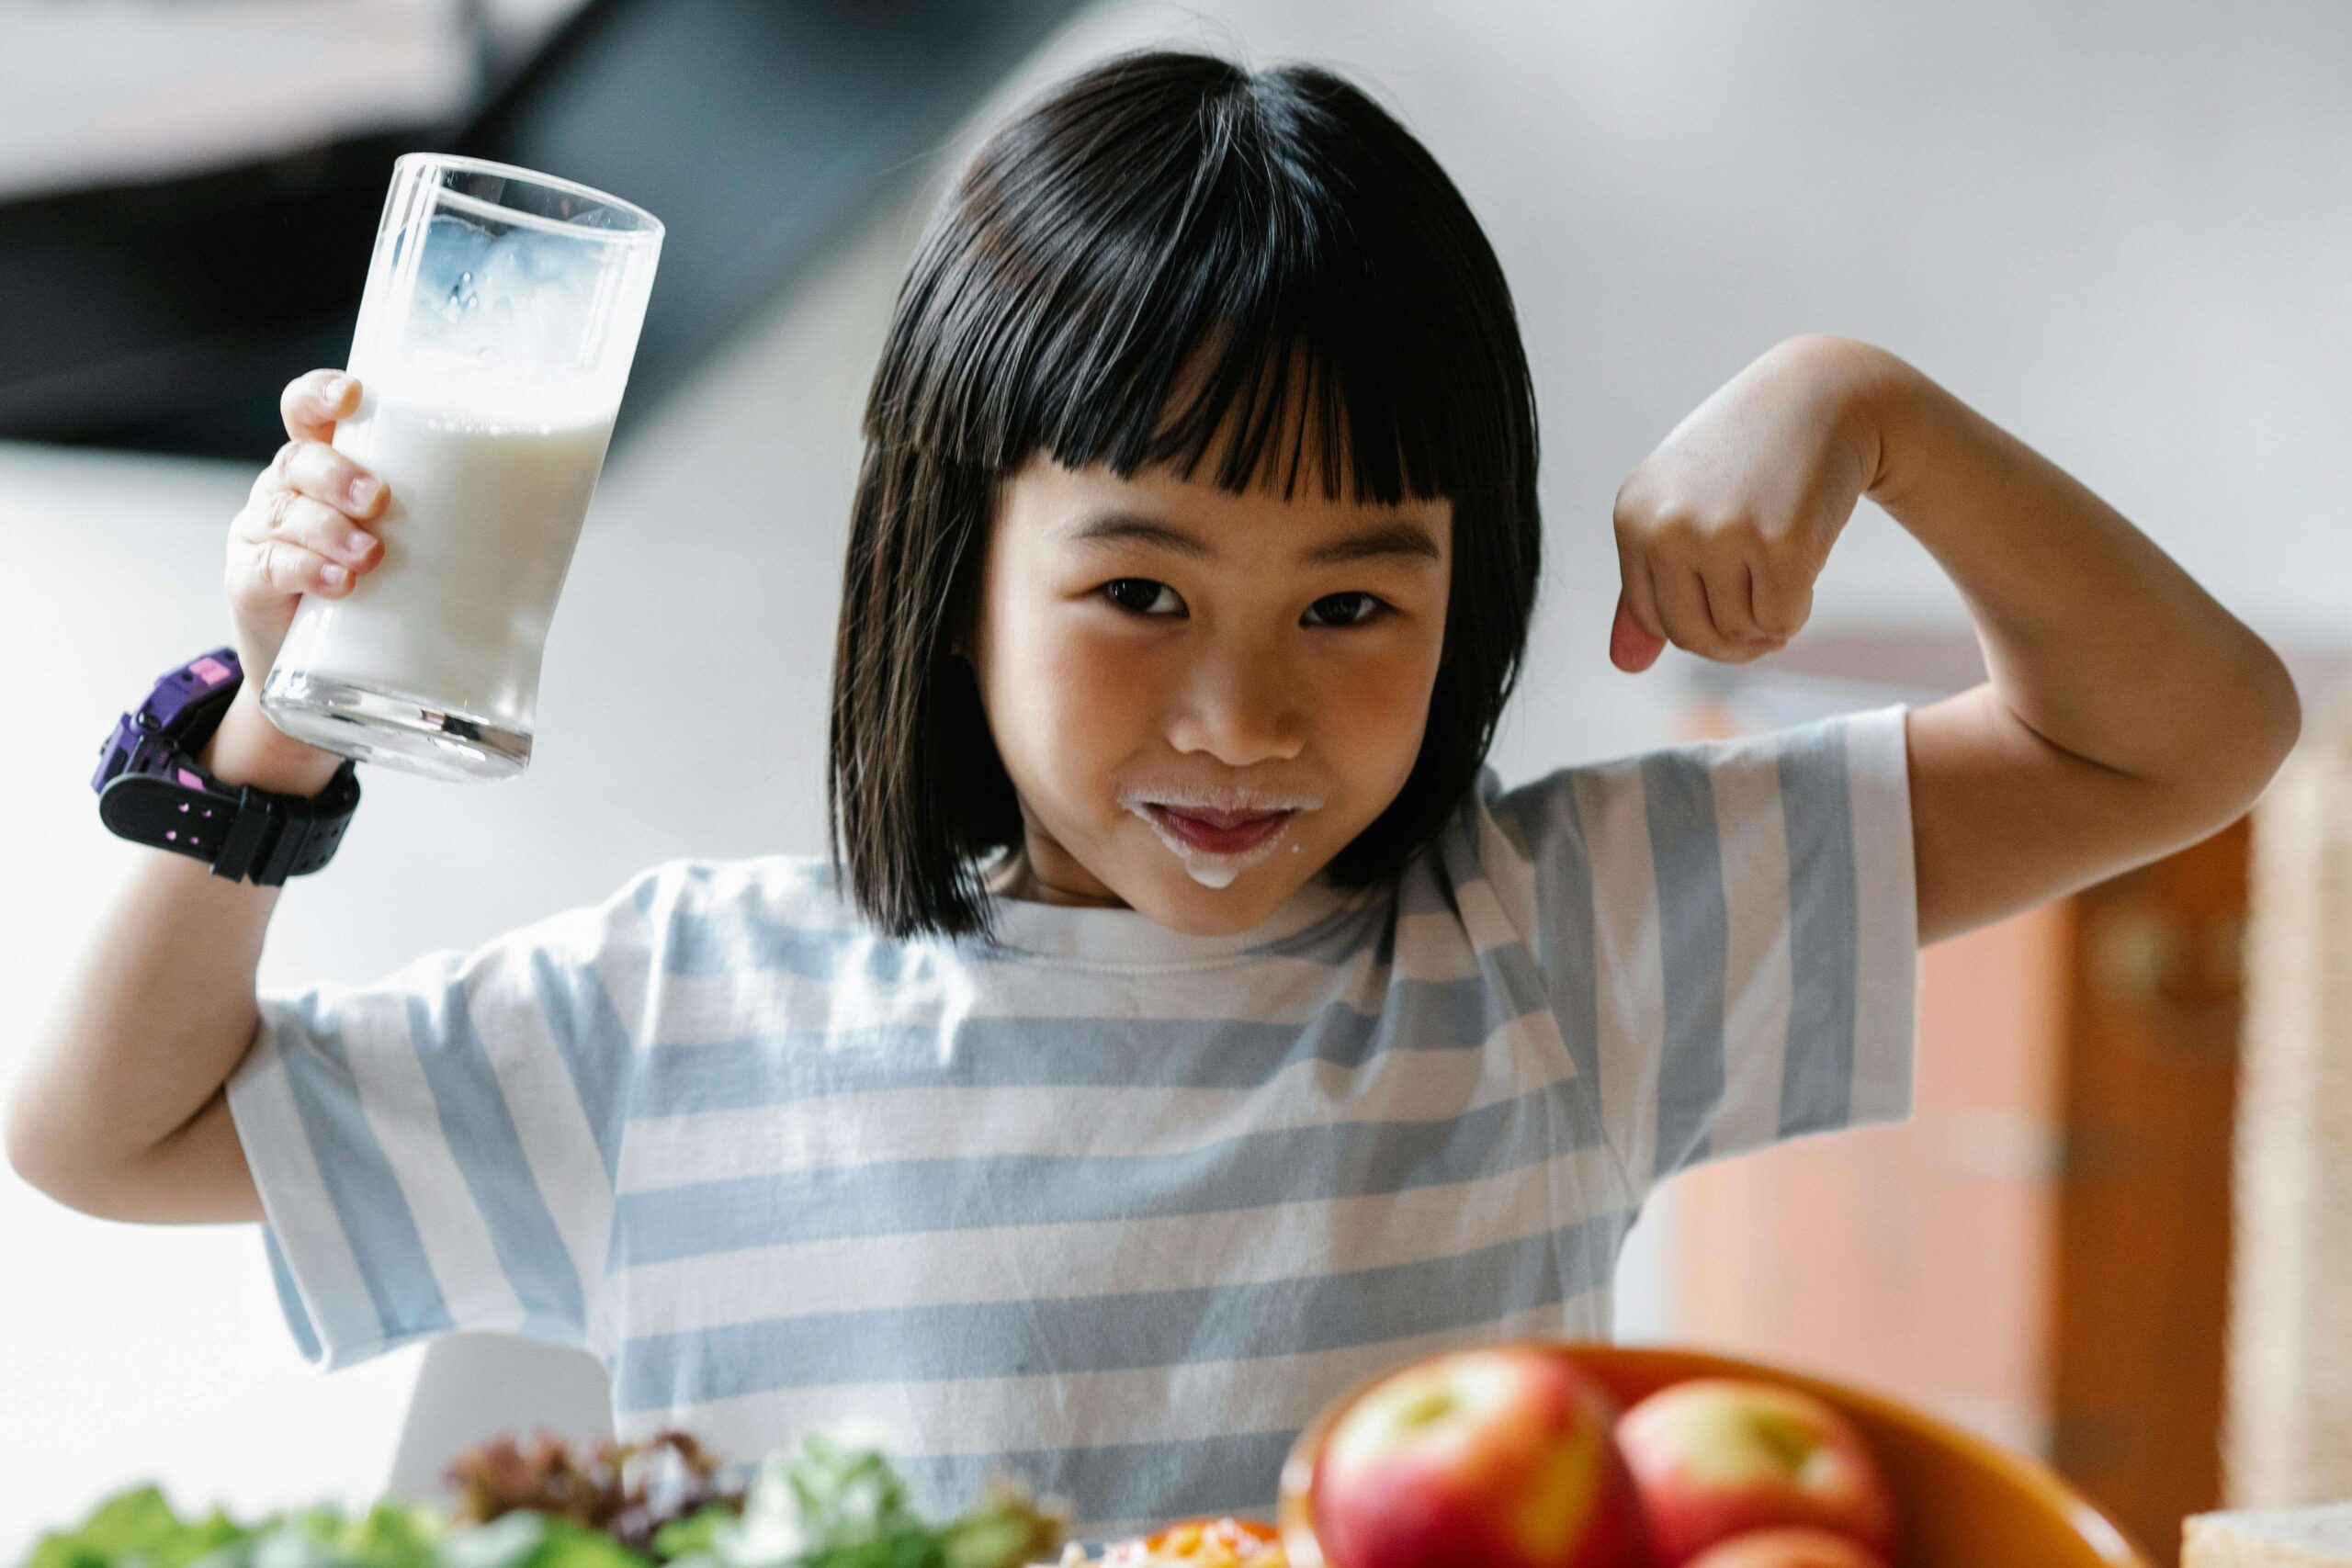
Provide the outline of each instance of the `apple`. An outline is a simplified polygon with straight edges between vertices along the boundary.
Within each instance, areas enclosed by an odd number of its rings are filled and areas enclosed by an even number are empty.
[[[1847,1537],[1810,1529],[1757,1530],[1735,1537],[1705,1551],[1691,1562],[1690,1568],[1884,1568],[1883,1562]]]
[[[1795,1389],[1735,1378],[1700,1378],[1668,1386],[1633,1406],[1617,1424],[1616,1438],[1634,1481],[1655,1549],[1664,1568],[1679,1568],[1715,1543],[1744,1533],[1776,1527],[1804,1527],[1845,1536],[1883,1560],[1894,1557],[1896,1515],[1890,1488],[1862,1438],[1846,1418],[1816,1397]]]
[[[1300,1568],[1649,1568],[1650,1560],[1637,1502],[1611,1433],[1618,1407],[1604,1387],[1564,1354],[1535,1346],[1505,1345],[1446,1352],[1407,1366],[1379,1381],[1341,1410],[1307,1461],[1305,1509],[1285,1508],[1285,1539]],[[1284,1490],[1295,1494],[1301,1477],[1294,1465]]]

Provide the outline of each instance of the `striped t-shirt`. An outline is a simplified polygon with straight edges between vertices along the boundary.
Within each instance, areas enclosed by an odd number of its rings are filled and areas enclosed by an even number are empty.
[[[999,1471],[1067,1500],[1082,1538],[1201,1512],[1265,1513],[1291,1438],[1324,1403],[1363,1376],[1453,1344],[1533,1335],[1606,1337],[1619,1246],[1652,1183],[1680,1167],[1797,1134],[1905,1115],[1910,1100],[1917,921],[1902,713],[1890,708],[1746,740],[1679,746],[1502,788],[1491,772],[1392,884],[1348,891],[1317,879],[1256,931],[1222,938],[1176,933],[1131,910],[1004,901],[996,942],[885,939],[861,923],[815,857],[665,862],[598,905],[557,914],[465,953],[434,953],[363,989],[334,985],[261,1003],[261,1027],[228,1097],[267,1216],[264,1239],[284,1314],[305,1358],[330,1371],[445,1330],[499,1330],[591,1349],[609,1369],[621,1438],[683,1425],[739,1468],[818,1426],[880,1424],[922,1506],[959,1509]]]

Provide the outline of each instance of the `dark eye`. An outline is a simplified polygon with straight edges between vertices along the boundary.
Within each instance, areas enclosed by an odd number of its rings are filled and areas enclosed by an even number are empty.
[[[1358,591],[1325,596],[1310,607],[1310,615],[1319,612],[1330,615],[1334,619],[1320,624],[1340,627],[1363,625],[1375,618],[1386,609],[1385,604],[1371,594]]]
[[[1182,601],[1169,586],[1152,580],[1123,579],[1105,584],[1101,591],[1124,609],[1144,615],[1164,615],[1169,613],[1168,604],[1182,609]]]

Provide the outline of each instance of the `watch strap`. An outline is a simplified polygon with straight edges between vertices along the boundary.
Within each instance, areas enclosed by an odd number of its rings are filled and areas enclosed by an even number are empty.
[[[209,862],[215,875],[271,886],[322,867],[334,855],[360,795],[356,762],[346,760],[320,795],[310,798],[220,783],[194,768],[175,767],[170,773],[125,772],[100,791],[99,812],[105,826],[120,836]]]
[[[243,669],[233,648],[219,648],[161,677],[138,710],[123,715],[100,750],[100,764],[92,782],[104,826],[125,839],[206,861],[218,876],[271,886],[320,868],[332,858],[360,797],[356,761],[346,759],[317,794],[310,797],[222,783],[198,761],[243,682]]]

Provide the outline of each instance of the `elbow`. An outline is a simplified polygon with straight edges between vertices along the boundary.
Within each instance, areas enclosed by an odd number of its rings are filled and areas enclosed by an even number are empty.
[[[80,1208],[68,1195],[75,1185],[74,1172],[56,1146],[56,1139],[41,1135],[40,1114],[21,1091],[7,1104],[5,1128],[0,1130],[8,1166],[24,1184],[69,1207]]]
[[[2277,653],[2267,643],[2259,645],[2261,676],[2259,682],[2257,739],[2254,747],[2255,777],[2241,809],[2249,808],[2264,791],[2300,741],[2302,723],[2301,705],[2293,679]]]
[[[9,1168],[24,1184],[67,1209],[101,1217],[108,1217],[97,1194],[97,1183],[87,1159],[76,1160],[71,1140],[57,1136],[52,1118],[47,1117],[20,1085],[6,1105],[5,1127],[0,1127],[0,1136]]]
[[[2246,678],[2242,681],[2230,724],[2202,746],[2200,773],[2210,781],[2211,826],[2217,829],[2248,812],[2262,796],[2300,740],[2302,722],[2301,705],[2295,684],[2283,661],[2268,645],[2255,638]]]

